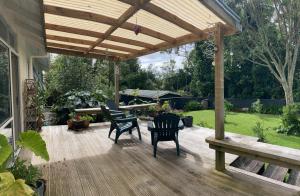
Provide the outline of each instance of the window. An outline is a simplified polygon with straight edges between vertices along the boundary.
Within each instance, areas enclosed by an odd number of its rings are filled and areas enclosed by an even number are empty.
[[[0,40],[0,126],[4,123],[12,116],[11,103],[10,81],[10,71],[9,54],[9,50]]]

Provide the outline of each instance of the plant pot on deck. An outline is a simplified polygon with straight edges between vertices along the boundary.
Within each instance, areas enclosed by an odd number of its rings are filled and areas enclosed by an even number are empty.
[[[36,185],[34,188],[32,185],[32,189],[35,191],[35,195],[39,196],[43,196],[45,195],[46,185],[46,181],[44,179],[40,179],[36,181]]]
[[[87,120],[77,120],[71,119],[67,121],[68,127],[68,129],[75,130],[79,130],[89,128],[89,126],[90,122]]]
[[[192,127],[193,125],[193,117],[191,116],[186,116],[182,118],[183,123],[185,127]]]

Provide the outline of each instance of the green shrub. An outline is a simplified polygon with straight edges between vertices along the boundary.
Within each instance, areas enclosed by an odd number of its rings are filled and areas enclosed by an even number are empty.
[[[288,135],[300,135],[300,122],[298,118],[299,112],[299,105],[288,105],[284,107],[283,108],[283,113],[281,118],[282,122],[281,126],[279,127],[278,127],[277,131],[280,133],[284,133]]]
[[[262,113],[263,111],[263,105],[260,100],[261,99],[257,99],[257,101],[253,102],[251,106],[251,111],[255,113]]]
[[[164,101],[164,102],[161,108],[164,112],[170,112],[171,111],[171,107],[170,106],[169,101]]]
[[[18,158],[17,158],[14,163],[14,164],[11,168],[7,169],[14,175],[15,179],[24,179],[26,184],[34,186],[36,186],[36,181],[42,177],[41,173],[37,167],[30,164],[27,166],[25,160],[21,160]]]
[[[234,107],[232,103],[226,100],[224,102],[224,106],[225,112],[228,112],[233,111]]]
[[[100,107],[100,104],[105,102],[108,98],[102,91],[98,90],[92,93],[93,92],[85,91],[80,91],[72,90],[59,97],[58,100],[53,107],[53,110],[56,112],[57,116],[57,124],[65,124],[69,117],[68,115],[76,109],[79,108],[85,108]]]
[[[256,122],[256,124],[252,129],[252,130],[254,133],[259,139],[258,141],[262,142],[266,142],[266,137],[267,133],[266,135],[265,131],[268,130],[264,128],[261,122]]]
[[[200,103],[197,101],[189,101],[184,107],[184,111],[188,111],[186,112],[191,111],[196,111],[201,109],[202,107],[201,108],[201,103]]]
[[[282,112],[283,106],[279,105],[263,105],[262,113],[265,114],[269,114],[278,115],[282,114]]]

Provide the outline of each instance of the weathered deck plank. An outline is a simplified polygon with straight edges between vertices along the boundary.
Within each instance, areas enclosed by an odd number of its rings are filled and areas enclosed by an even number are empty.
[[[68,131],[66,126],[54,126],[44,127],[42,134],[47,143],[50,157],[50,161],[47,163],[35,157],[32,157],[32,163],[41,167],[45,178],[47,179],[47,196],[66,195],[118,195],[123,196],[130,195],[141,195],[146,196],[159,195],[189,195],[187,196],[200,195],[295,195],[299,194],[298,189],[292,189],[265,181],[264,180],[245,175],[229,168],[226,173],[219,173],[214,170],[214,150],[211,150],[205,142],[206,137],[213,134],[209,129],[195,128],[185,129],[180,132],[179,136],[181,151],[181,156],[177,158],[175,144],[172,142],[165,142],[159,143],[157,155],[157,159],[153,158],[152,147],[150,140],[150,135],[146,128],[146,123],[141,123],[142,141],[140,142],[135,131],[132,136],[124,134],[120,138],[118,144],[114,144],[113,140],[107,138],[108,132],[108,124],[94,124],[89,130],[77,133],[78,132]],[[231,163],[237,156],[226,154],[226,164]],[[245,139],[252,139],[246,136]]]

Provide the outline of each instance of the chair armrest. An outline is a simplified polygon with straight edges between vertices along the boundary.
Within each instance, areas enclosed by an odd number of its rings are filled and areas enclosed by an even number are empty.
[[[123,118],[126,116],[122,113],[113,113],[110,115],[114,118],[121,118],[119,117]]]
[[[125,118],[115,119],[116,123],[123,123],[135,121],[138,119],[136,117],[132,117],[130,118]]]
[[[154,128],[154,124],[153,121],[148,121],[147,125],[148,131],[152,131],[156,128]]]
[[[110,113],[124,113],[122,111],[116,110],[109,110]]]

